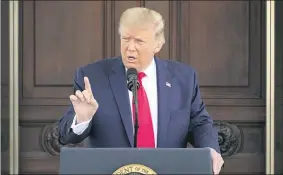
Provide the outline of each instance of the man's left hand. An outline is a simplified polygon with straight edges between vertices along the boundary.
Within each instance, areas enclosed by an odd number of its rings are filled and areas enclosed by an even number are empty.
[[[213,149],[211,148],[210,147],[212,160],[213,169],[213,173],[215,174],[219,174],[222,167],[224,163],[224,161],[221,155]]]

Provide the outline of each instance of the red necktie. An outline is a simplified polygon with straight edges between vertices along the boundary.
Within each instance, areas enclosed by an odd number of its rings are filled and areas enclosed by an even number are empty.
[[[142,84],[142,78],[146,76],[145,73],[141,72],[139,73],[138,74],[138,80],[140,84],[140,86],[137,92],[138,98],[138,116],[139,126],[137,138],[137,147],[140,148],[153,148],[155,147],[154,134],[152,121],[150,109],[146,92]],[[132,106],[133,110],[133,115],[134,113],[134,103]]]

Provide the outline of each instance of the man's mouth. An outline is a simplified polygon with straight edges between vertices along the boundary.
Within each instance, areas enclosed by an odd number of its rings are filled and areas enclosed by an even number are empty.
[[[129,61],[133,61],[137,58],[133,56],[129,56],[127,57]]]

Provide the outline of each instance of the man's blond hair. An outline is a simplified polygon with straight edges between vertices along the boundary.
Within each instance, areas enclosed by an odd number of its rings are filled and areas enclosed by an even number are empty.
[[[135,7],[128,9],[122,13],[119,24],[119,32],[121,35],[121,28],[124,27],[132,27],[132,26],[136,27],[140,27],[148,25],[153,25],[153,26],[155,30],[155,38],[161,42],[161,44],[164,44],[165,42],[164,29],[164,19],[163,19],[161,14],[153,10],[147,8],[141,7]]]

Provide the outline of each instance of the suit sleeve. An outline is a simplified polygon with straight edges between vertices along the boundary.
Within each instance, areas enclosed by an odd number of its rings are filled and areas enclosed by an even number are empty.
[[[191,120],[189,130],[192,134],[193,138],[193,143],[194,147],[202,148],[204,147],[208,147],[212,148],[220,154],[220,150],[218,140],[218,133],[216,129],[214,128],[212,119],[209,115],[205,107],[205,105],[201,98],[201,96],[197,78],[196,73],[194,70],[194,83],[193,94],[191,104]]]
[[[71,127],[73,123],[74,118],[76,114],[75,113],[72,103],[71,103],[66,111],[59,121],[59,142],[63,145],[80,143],[81,142],[88,136],[91,129],[92,123],[90,120],[88,127],[80,134],[78,134],[74,133]],[[74,79],[77,83],[74,82],[74,94],[76,90],[84,90],[81,88],[84,88],[84,76],[83,72],[81,68],[79,68],[76,72]]]

